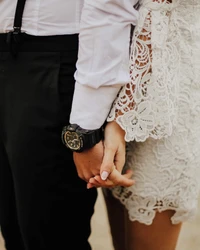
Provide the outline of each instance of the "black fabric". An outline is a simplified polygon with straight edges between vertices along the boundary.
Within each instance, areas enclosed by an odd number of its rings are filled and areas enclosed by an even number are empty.
[[[22,40],[21,35],[21,30],[23,14],[25,6],[25,4],[26,0],[18,0],[17,2],[15,14],[13,28],[14,29],[7,34],[7,38],[6,40],[9,47],[9,50],[11,54],[13,57],[17,57],[19,48],[19,44],[20,45]]]
[[[22,19],[25,6],[26,0],[18,0],[16,8],[16,11],[14,21],[14,28],[16,27],[20,29],[21,30],[22,23]]]
[[[18,50],[20,52],[65,52],[67,49],[68,44],[70,44],[70,50],[77,50],[78,39],[78,35],[77,34],[73,35],[67,35],[43,36],[35,36],[24,33],[23,33],[19,36],[21,37],[21,41],[19,45]],[[9,45],[7,42],[7,35],[9,34],[0,34],[0,51],[3,52],[8,52],[10,49]]]
[[[34,41],[34,37],[28,36],[29,42],[25,41],[17,58],[13,58],[8,51],[4,35],[0,35],[0,60],[0,223],[2,232],[5,239],[7,250],[53,250],[57,249],[62,250],[72,249],[77,250],[91,250],[88,240],[91,231],[90,221],[94,211],[94,206],[97,196],[96,189],[87,190],[86,183],[78,177],[71,152],[61,142],[61,132],[64,125],[68,124],[74,88],[74,75],[78,49],[78,35],[56,36],[51,39],[44,37]],[[48,47],[48,51],[36,51],[36,47]],[[64,43],[65,51],[59,51],[59,46]]]

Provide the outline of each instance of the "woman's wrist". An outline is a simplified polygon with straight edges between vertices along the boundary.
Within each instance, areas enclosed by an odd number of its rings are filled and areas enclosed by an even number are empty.
[[[114,120],[115,121],[108,122],[106,126],[110,126],[111,127],[114,129],[115,129],[115,131],[119,134],[124,137],[125,136],[125,132],[119,124]]]

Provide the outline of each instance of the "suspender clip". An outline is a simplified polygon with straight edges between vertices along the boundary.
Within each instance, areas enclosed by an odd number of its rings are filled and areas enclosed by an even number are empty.
[[[19,49],[20,44],[22,39],[21,33],[22,21],[23,14],[26,1],[27,0],[17,0],[17,4],[15,13],[14,22],[13,26],[14,26],[12,31],[10,31],[7,35],[7,43],[9,47],[11,55],[14,57],[18,57],[17,56]]]
[[[17,57],[18,52],[18,48],[21,42],[21,28],[19,27],[14,27],[12,31],[10,31],[7,35],[7,43],[9,46],[10,51],[12,56],[15,57]]]
[[[19,43],[21,42],[20,33],[21,35],[21,27],[14,27],[13,32],[13,38],[14,42],[18,44]]]

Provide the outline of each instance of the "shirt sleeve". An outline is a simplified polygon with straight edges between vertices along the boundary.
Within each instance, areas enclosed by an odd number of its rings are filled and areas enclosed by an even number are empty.
[[[138,17],[138,11],[133,7],[139,0],[85,0],[81,20],[79,39],[79,51],[78,55],[77,68],[75,75],[76,82],[70,118],[70,123],[75,123],[86,129],[96,129],[102,126],[108,115],[112,104],[121,87],[130,81],[129,66],[129,56],[130,34],[131,24],[136,25]]]
[[[174,34],[179,34],[179,28],[176,24],[176,12],[178,7],[172,7],[172,0],[151,0],[147,5],[141,3],[139,11],[139,18],[133,34],[133,42],[131,47],[130,64],[130,71],[131,81],[122,87],[113,104],[109,115],[107,119],[108,122],[115,120],[125,132],[125,141],[129,142],[132,141],[143,142],[150,137],[154,139],[162,139],[172,135],[172,133],[177,124],[178,99],[180,86],[180,43]]]

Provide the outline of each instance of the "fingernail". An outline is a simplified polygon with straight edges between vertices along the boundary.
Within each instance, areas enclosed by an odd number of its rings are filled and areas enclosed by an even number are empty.
[[[109,173],[105,171],[103,171],[101,175],[101,178],[102,180],[106,180],[108,177]]]

